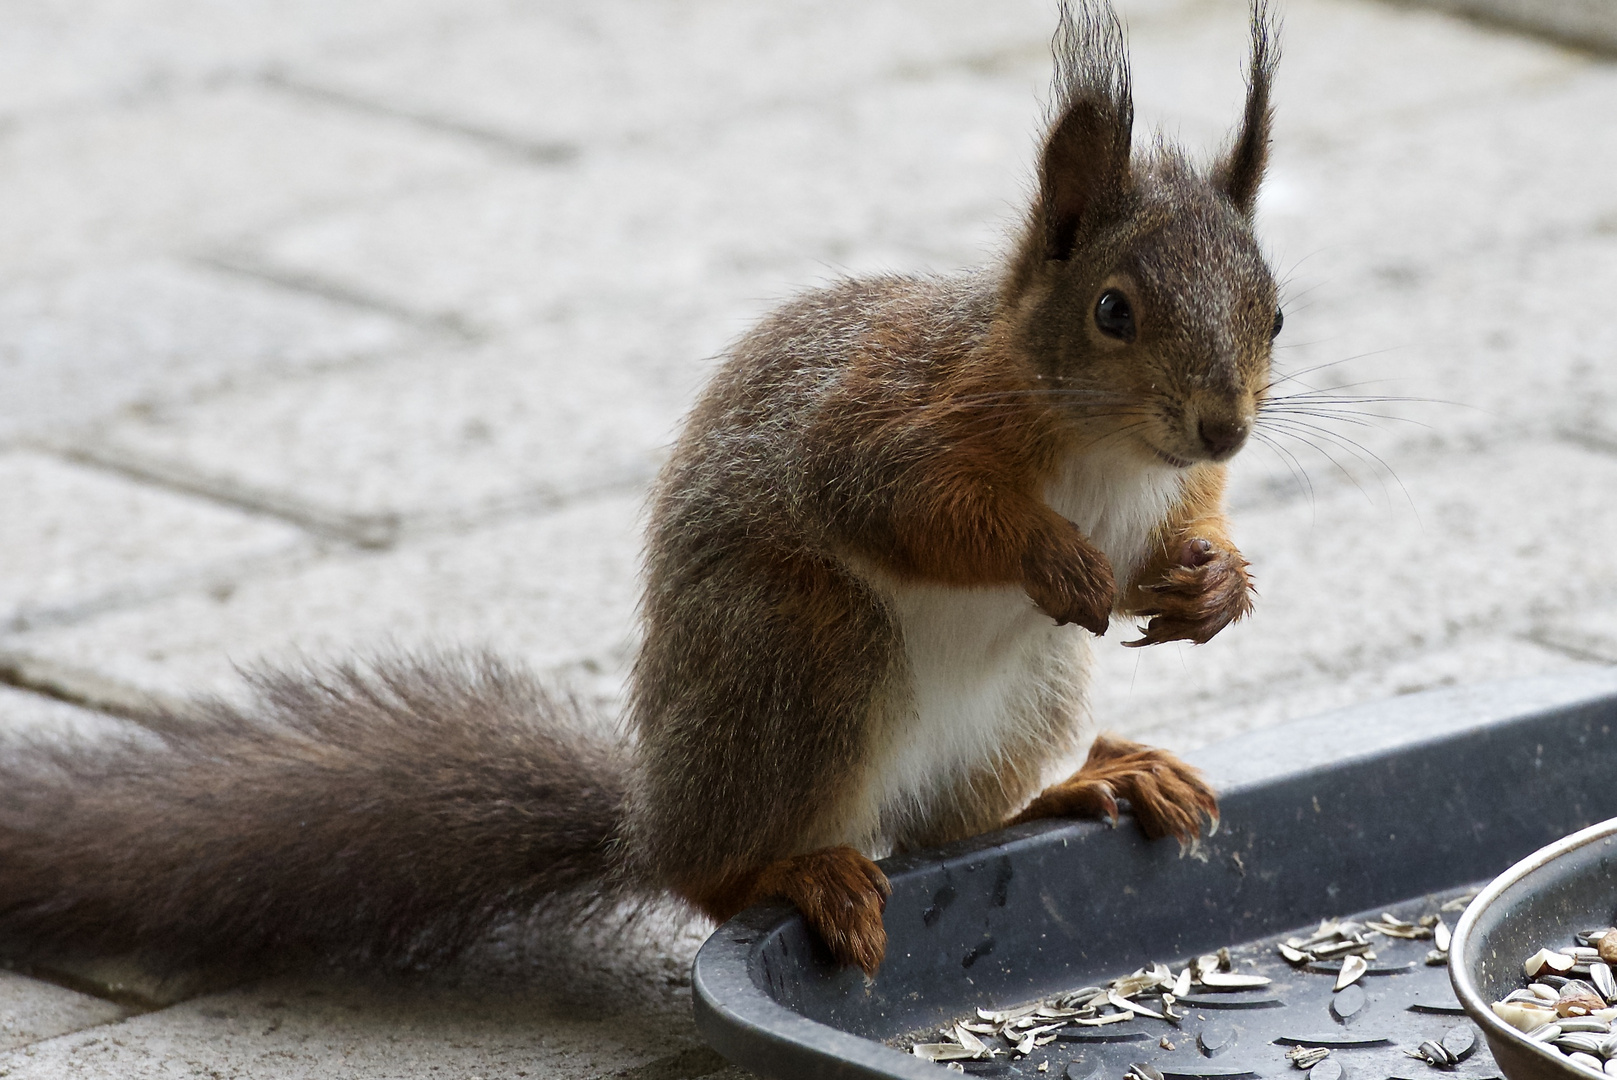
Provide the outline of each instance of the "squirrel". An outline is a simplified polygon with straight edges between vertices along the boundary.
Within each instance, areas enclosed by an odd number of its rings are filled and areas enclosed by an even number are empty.
[[[883,961],[886,878],[874,859],[1055,815],[1111,816],[1125,798],[1145,833],[1190,842],[1218,818],[1216,797],[1200,774],[1169,753],[1100,734],[1076,774],[1040,790],[1047,770],[1083,749],[1090,635],[1104,635],[1113,614],[1149,619],[1136,645],[1207,640],[1251,609],[1251,582],[1222,510],[1226,464],[1248,437],[1269,382],[1271,343],[1282,323],[1274,280],[1253,234],[1254,207],[1269,150],[1276,31],[1263,0],[1254,0],[1246,104],[1231,146],[1205,171],[1164,142],[1136,153],[1124,30],[1106,0],[1066,0],[1053,43],[1056,71],[1030,208],[1004,259],[988,269],[949,277],[891,276],[845,280],[789,301],[738,340],[694,408],[652,493],[640,643],[621,735],[517,667],[476,652],[397,657],[253,676],[247,704],[209,698],[143,715],[137,736],[85,745],[11,745],[0,762],[0,938],[13,953],[122,952],[184,963],[247,964],[303,951],[405,965],[449,959],[509,916],[547,910],[572,918],[670,891],[717,921],[770,898],[793,903],[838,962],[875,974]]]

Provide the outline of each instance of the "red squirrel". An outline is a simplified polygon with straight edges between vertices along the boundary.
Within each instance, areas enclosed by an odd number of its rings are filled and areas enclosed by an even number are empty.
[[[1252,233],[1254,206],[1269,149],[1273,27],[1256,0],[1245,110],[1230,148],[1206,171],[1166,144],[1137,151],[1122,28],[1104,0],[1073,0],[1060,10],[1054,89],[1031,208],[1001,263],[961,276],[850,279],[788,302],[738,341],[694,409],[653,494],[642,624],[625,734],[613,737],[520,670],[481,655],[432,655],[258,676],[253,704],[208,700],[142,716],[142,736],[81,746],[10,746],[0,762],[0,939],[13,954],[126,951],[171,963],[249,963],[299,950],[412,964],[451,956],[503,918],[549,907],[570,917],[668,890],[718,921],[773,897],[794,903],[837,961],[874,975],[883,960],[886,877],[873,859],[1052,815],[1113,815],[1125,798],[1147,834],[1192,840],[1218,809],[1205,780],[1170,754],[1102,734],[1075,775],[1040,790],[1047,769],[1083,747],[1090,636],[1104,634],[1113,614],[1150,619],[1137,645],[1209,639],[1251,607],[1246,563],[1230,541],[1222,504],[1226,465],[1253,428],[1281,321],[1274,281]]]

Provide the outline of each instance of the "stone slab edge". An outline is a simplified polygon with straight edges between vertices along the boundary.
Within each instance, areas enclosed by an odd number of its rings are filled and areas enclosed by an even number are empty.
[[[1617,0],[1403,0],[1411,6],[1423,6],[1469,16],[1533,33],[1579,48],[1617,54]]]

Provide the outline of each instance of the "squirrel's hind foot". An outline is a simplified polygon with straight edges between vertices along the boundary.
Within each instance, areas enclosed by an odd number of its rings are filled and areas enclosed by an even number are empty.
[[[1118,798],[1126,798],[1145,834],[1153,839],[1171,835],[1187,846],[1197,841],[1204,815],[1216,830],[1218,820],[1217,797],[1198,771],[1171,753],[1104,734],[1097,736],[1084,766],[1070,778],[1048,788],[1007,824],[1064,816],[1118,818]]]
[[[885,955],[886,937],[882,916],[891,887],[885,874],[875,863],[850,846],[841,845],[779,860],[753,873],[751,880],[731,884],[722,895],[697,902],[709,915],[722,921],[757,902],[769,899],[786,899],[796,906],[811,929],[824,941],[838,965],[859,967],[869,978],[875,975]]]

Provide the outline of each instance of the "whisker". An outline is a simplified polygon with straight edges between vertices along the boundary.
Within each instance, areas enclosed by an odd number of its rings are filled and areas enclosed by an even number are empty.
[[[1301,490],[1307,495],[1312,510],[1317,510],[1313,485],[1305,467],[1290,450],[1282,446],[1265,432],[1253,431],[1253,437],[1264,445],[1279,458],[1291,474]]]
[[[1323,448],[1313,443],[1309,436],[1300,432],[1309,432],[1318,437],[1326,440],[1352,454],[1367,465],[1374,463],[1371,468],[1380,467],[1378,475],[1383,476],[1382,483],[1385,491],[1385,478],[1389,478],[1398,486],[1406,501],[1419,517],[1413,500],[1397,473],[1382,457],[1353,439],[1306,421],[1291,420],[1280,422],[1282,432],[1309,444],[1322,453],[1326,453]]]

